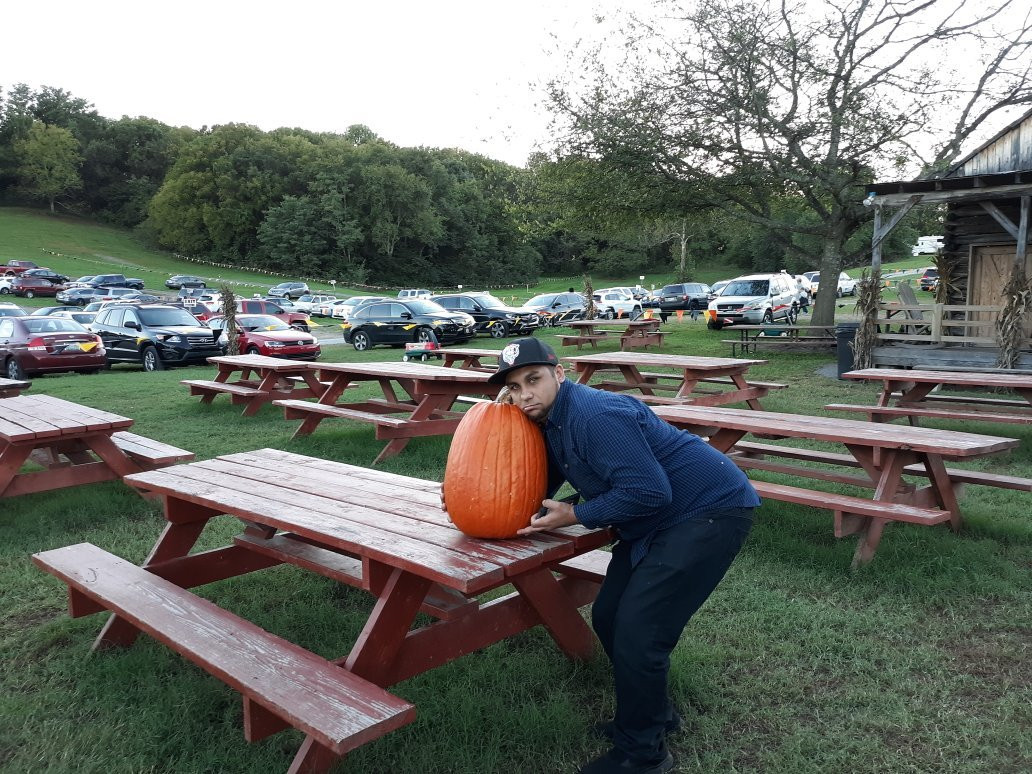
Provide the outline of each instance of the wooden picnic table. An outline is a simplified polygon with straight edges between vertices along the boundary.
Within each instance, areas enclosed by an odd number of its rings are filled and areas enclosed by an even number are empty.
[[[290,770],[320,773],[331,768],[340,755],[414,719],[414,708],[383,689],[541,624],[569,658],[585,659],[594,653],[594,635],[577,609],[594,600],[610,554],[597,549],[612,540],[608,531],[569,527],[527,538],[482,541],[459,534],[441,507],[439,483],[264,448],[128,477],[127,482],[163,498],[166,525],[141,569],[86,543],[35,555],[36,564],[69,584],[71,615],[113,611],[94,647],[130,646],[141,630],[159,639],[243,694],[245,736],[251,742],[293,725],[308,735]],[[286,563],[369,592],[377,600],[349,653],[326,660],[194,595],[186,589]],[[190,554],[206,523],[223,514],[241,519],[244,529],[229,545]],[[480,596],[511,584],[511,594]],[[420,612],[435,619],[425,626],[415,620]],[[296,615],[309,613],[302,604]]]
[[[489,397],[495,397],[502,386],[488,383],[488,373],[466,369],[459,369],[413,362],[363,362],[359,363],[323,363],[309,366],[319,370],[321,380],[329,384],[317,402],[290,399],[274,401],[274,405],[283,406],[287,419],[303,419],[293,437],[311,434],[324,418],[333,417],[352,419],[371,423],[376,426],[376,438],[389,441],[373,463],[399,453],[413,437],[450,434],[454,432],[463,413],[451,410],[458,397],[470,394]],[[356,382],[378,382],[384,397],[348,403],[337,402],[346,388]]]
[[[954,529],[961,527],[961,512],[957,500],[957,487],[962,481],[954,478],[944,465],[945,460],[969,460],[1017,447],[1017,439],[914,427],[902,433],[896,428],[859,420],[715,407],[683,406],[655,406],[654,413],[672,424],[706,438],[713,447],[731,455],[742,469],[759,469],[802,477],[807,485],[800,487],[752,481],[761,496],[834,511],[836,538],[857,533],[859,541],[852,565],[868,563],[874,555],[885,525],[894,520],[928,525],[949,522]],[[846,447],[848,454],[821,452],[808,449],[741,441],[748,434],[764,437],[797,438],[837,443]],[[874,490],[870,500],[813,488],[815,482],[843,483]],[[771,456],[858,469],[860,475],[770,460]],[[904,480],[903,475],[925,477],[929,482],[919,486]]]
[[[1023,424],[1032,424],[1032,374],[989,372],[974,373],[957,371],[915,370],[891,368],[871,368],[844,372],[843,378],[877,381],[882,381],[882,389],[875,407],[846,404],[830,404],[825,407],[832,410],[863,412],[873,421],[888,421],[901,417],[905,418],[914,426],[921,417]],[[1008,389],[1020,396],[1017,400],[984,395],[970,396],[940,393],[936,390],[941,387],[955,387],[983,393],[988,388]]]
[[[470,348],[441,348],[440,353],[443,359],[443,367],[450,367],[457,364],[459,368],[493,373],[497,368],[497,362],[501,354],[502,349]],[[495,365],[486,365],[481,361],[485,359],[493,359]]]
[[[16,380],[0,377],[0,398],[14,397],[26,390],[32,385],[30,381]]]
[[[765,325],[746,324],[730,326],[730,330],[739,332],[739,340],[728,339],[723,342],[731,345],[732,357],[736,356],[739,348],[743,354],[756,351],[757,346],[761,344],[784,345],[826,346],[835,344],[835,326],[809,325],[804,324],[780,325],[773,323]]]
[[[180,383],[189,387],[191,396],[201,395],[201,403],[210,404],[219,394],[228,394],[232,404],[245,404],[243,415],[251,416],[257,413],[263,405],[277,399],[295,398],[299,399],[317,397],[324,392],[326,385],[320,381],[310,362],[276,358],[254,354],[209,357],[208,362],[217,366],[217,372],[214,380],[183,379]],[[229,381],[235,374],[240,374],[238,379]]]
[[[22,395],[0,400],[0,497],[7,497],[121,478],[129,474],[194,458],[192,453],[126,431],[133,423],[132,419],[46,395]],[[41,471],[21,471],[29,460],[43,467]]]
[[[760,398],[766,396],[770,390],[785,387],[781,384],[746,381],[746,373],[752,366],[762,364],[767,361],[637,352],[611,352],[565,358],[575,365],[579,383],[588,384],[596,372],[618,370],[624,381],[603,381],[592,386],[615,391],[638,390],[641,394],[635,396],[648,403],[667,404],[719,405],[744,401],[753,409],[761,409]],[[657,373],[640,370],[660,367],[674,369],[675,373]],[[657,396],[656,390],[673,391],[673,397]],[[717,384],[722,389],[713,389]]]
[[[583,344],[590,344],[594,350],[598,341],[614,340],[618,335],[621,350],[645,348],[651,345],[661,346],[664,334],[659,328],[660,323],[658,319],[641,317],[634,320],[606,319],[581,320],[565,323],[566,327],[573,328],[577,332],[572,335],[560,335],[560,342],[562,346],[575,345],[579,351]]]

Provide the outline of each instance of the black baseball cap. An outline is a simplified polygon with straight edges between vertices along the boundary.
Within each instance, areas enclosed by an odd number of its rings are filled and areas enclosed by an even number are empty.
[[[489,377],[488,381],[493,384],[504,384],[507,374],[513,370],[532,365],[544,365],[555,366],[559,364],[559,359],[551,347],[545,343],[533,337],[527,337],[513,340],[502,350],[497,371]]]

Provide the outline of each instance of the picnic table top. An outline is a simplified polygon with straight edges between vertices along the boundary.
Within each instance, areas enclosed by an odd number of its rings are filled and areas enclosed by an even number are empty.
[[[927,370],[916,370],[889,368],[868,368],[844,373],[843,378],[870,380],[920,382],[972,387],[976,388],[988,386],[999,387],[1032,388],[1032,374],[987,373],[983,372],[976,373]]]
[[[921,452],[949,457],[979,456],[1016,447],[1021,443],[1017,439],[915,426],[903,428],[887,424],[838,418],[719,407],[679,406],[652,406],[657,415],[675,425],[686,424],[702,427],[716,427],[753,433],[760,433],[882,448],[906,448]]]
[[[60,436],[71,436],[100,431],[116,431],[130,427],[133,423],[132,419],[51,396],[35,394],[0,399],[0,439],[9,443]]]
[[[743,371],[754,365],[765,364],[767,360],[755,360],[732,358],[723,358],[629,351],[617,351],[589,355],[565,356],[564,359],[577,364],[603,364],[666,367],[697,371],[718,370],[740,367]]]
[[[15,380],[4,377],[0,377],[0,388],[7,388],[26,389],[31,386],[31,382],[26,380]]]
[[[547,563],[605,544],[609,540],[607,530],[591,531],[577,525],[527,538],[485,540],[467,537],[453,526],[441,504],[439,483],[272,449],[261,449],[129,476],[125,482],[174,499],[180,499],[257,523],[283,529],[327,547],[390,565],[470,595],[504,584],[507,578],[538,568]]]
[[[243,354],[241,355],[229,355],[209,357],[207,362],[220,366],[230,366],[239,369],[257,369],[281,372],[293,372],[309,370],[312,366],[312,362],[270,357],[254,354]]]
[[[597,318],[593,320],[581,320],[571,321],[564,324],[565,327],[573,328],[616,327],[628,328],[645,327],[657,327],[661,322],[657,319],[638,318],[633,320],[626,318],[617,318],[611,319]]]
[[[370,379],[386,378],[431,381],[478,383],[486,382],[490,375],[484,372],[440,366],[414,362],[377,361],[375,362],[343,363],[307,363],[308,367],[323,373],[337,373]]]
[[[445,347],[440,350],[441,355],[454,355],[472,357],[500,357],[502,349],[471,348],[467,348]]]

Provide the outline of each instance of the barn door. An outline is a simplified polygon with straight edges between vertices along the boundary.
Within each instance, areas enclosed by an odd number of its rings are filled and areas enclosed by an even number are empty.
[[[1003,291],[1009,276],[1015,257],[1015,247],[997,245],[972,248],[969,278],[967,304],[972,306],[983,305],[1003,306],[1004,302]],[[985,312],[971,312],[971,320],[986,320],[986,325],[969,328],[969,335],[994,338],[996,334],[994,322],[998,314]],[[1026,275],[1032,274],[1032,260],[1026,258]],[[1027,321],[1025,335],[1029,336],[1032,331],[1032,321]]]

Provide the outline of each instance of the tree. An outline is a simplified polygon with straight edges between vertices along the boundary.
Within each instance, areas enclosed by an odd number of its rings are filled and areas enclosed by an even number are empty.
[[[55,201],[59,196],[81,188],[82,183],[78,171],[78,166],[81,161],[78,142],[69,130],[36,122],[30,128],[25,138],[15,143],[15,151],[20,163],[19,175],[26,189],[35,196],[48,201],[51,213],[55,212]]]
[[[809,257],[827,277],[862,258],[870,246],[849,247],[849,239],[872,215],[862,204],[865,184],[879,174],[900,175],[939,168],[956,158],[963,142],[1006,108],[1032,103],[1029,60],[1032,20],[1017,0],[970,4],[958,0],[841,0],[795,5],[757,0],[729,3],[719,0],[666,0],[652,19],[628,16],[621,30],[625,46],[606,45],[573,52],[580,62],[568,69],[588,82],[553,82],[548,95],[560,121],[563,153],[600,159],[642,178],[659,178],[695,188],[699,199],[764,228],[784,246]],[[829,325],[835,312],[832,293],[819,294],[813,322]],[[809,217],[780,218],[777,203],[787,197],[799,202]],[[611,62],[614,49],[627,52],[620,63]]]

